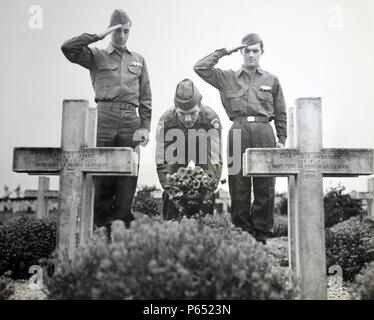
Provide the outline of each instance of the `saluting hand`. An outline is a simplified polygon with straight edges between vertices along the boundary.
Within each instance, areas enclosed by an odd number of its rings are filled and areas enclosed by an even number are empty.
[[[225,48],[226,54],[229,55],[230,55],[235,52],[239,50],[240,49],[244,48],[248,45],[241,45],[237,46],[233,48]]]
[[[114,31],[118,29],[123,25],[119,24],[118,25],[112,26],[101,32],[97,33],[96,32],[97,38],[98,36],[101,40],[103,39],[109,34]]]

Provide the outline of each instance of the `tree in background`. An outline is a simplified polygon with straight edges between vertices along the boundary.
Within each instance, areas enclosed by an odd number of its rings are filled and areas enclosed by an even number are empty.
[[[345,187],[339,184],[337,187],[332,187],[326,194],[324,198],[325,225],[328,228],[338,223],[348,219],[354,216],[362,215],[364,212],[362,208],[360,200],[354,199],[348,193],[344,193]]]
[[[345,187],[339,184],[337,187],[332,187],[328,190],[324,196],[325,227],[328,228],[338,223],[346,220],[352,217],[364,214],[360,200],[353,199],[349,193],[345,193]],[[288,212],[288,202],[286,194],[281,194],[277,196],[281,197],[275,209],[277,214],[283,216],[287,216]],[[287,228],[287,220],[283,219],[280,217],[276,217],[275,222],[275,230],[282,230],[281,234],[285,236],[285,231]],[[275,233],[278,234],[279,232]]]
[[[11,194],[12,194],[12,192],[7,185],[4,185],[3,189],[4,191],[4,199],[9,199]]]
[[[20,198],[22,194],[21,187],[21,185],[19,185],[15,188],[14,193],[16,194],[17,198]]]

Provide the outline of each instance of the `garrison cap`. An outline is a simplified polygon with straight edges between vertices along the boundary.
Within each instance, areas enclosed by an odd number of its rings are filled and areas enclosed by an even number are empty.
[[[249,46],[249,45],[253,45],[257,43],[261,43],[261,47],[263,46],[263,42],[259,35],[255,33],[252,33],[248,34],[242,38],[242,44]]]
[[[202,97],[200,93],[194,84],[190,79],[184,79],[178,83],[175,94],[174,101],[175,107],[178,108],[185,110],[188,110],[192,108],[202,100]]]
[[[131,27],[132,23],[126,12],[120,9],[115,9],[110,18],[110,20],[109,27],[120,24],[124,27],[128,29]]]

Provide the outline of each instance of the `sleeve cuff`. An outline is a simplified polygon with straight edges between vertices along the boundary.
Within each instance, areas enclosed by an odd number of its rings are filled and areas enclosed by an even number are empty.
[[[217,49],[215,52],[215,54],[218,59],[222,57],[227,55],[227,53],[226,48],[219,48],[221,49]]]
[[[150,130],[150,120],[141,120],[141,127],[148,130],[149,132]]]
[[[85,37],[85,39],[88,39],[89,43],[90,44],[98,41],[101,40],[98,36],[97,34],[87,33],[83,33],[85,34],[81,35]]]
[[[283,143],[281,144],[285,145],[286,139],[286,137],[282,136],[278,137],[278,139],[279,143]]]

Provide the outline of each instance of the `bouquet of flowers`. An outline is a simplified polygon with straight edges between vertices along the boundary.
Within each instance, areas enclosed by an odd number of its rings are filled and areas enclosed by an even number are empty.
[[[167,174],[166,178],[167,180],[167,185],[165,185],[165,191],[168,192],[169,196],[173,201],[182,214],[189,216],[199,213],[200,209],[203,204],[210,204],[213,202],[209,199],[216,189],[216,183],[213,178],[212,175],[206,172],[199,166],[190,163],[187,167],[180,167],[176,173],[172,174]]]

